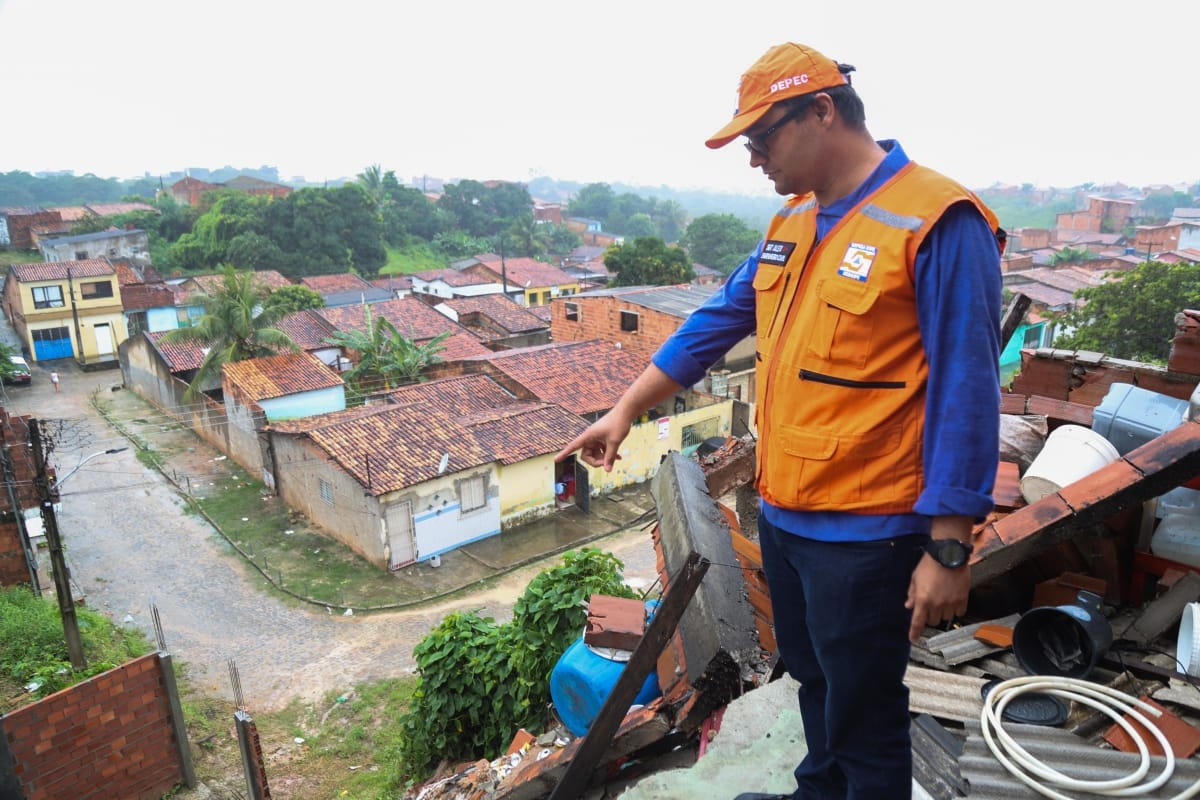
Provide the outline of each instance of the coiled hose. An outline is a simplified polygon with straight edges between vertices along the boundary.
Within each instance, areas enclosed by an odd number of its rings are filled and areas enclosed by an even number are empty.
[[[1040,675],[1033,675],[1006,680],[996,685],[984,699],[980,720],[984,739],[992,753],[1010,773],[1043,796],[1060,800],[1075,800],[1051,787],[1086,792],[1107,797],[1133,797],[1144,796],[1166,784],[1174,772],[1175,760],[1171,745],[1160,729],[1142,711],[1158,718],[1162,713],[1151,705],[1116,689],[1075,678]],[[1089,706],[1106,715],[1122,727],[1137,746],[1141,759],[1140,767],[1122,778],[1106,780],[1086,780],[1073,778],[1055,770],[1032,756],[1003,729],[1001,722],[1005,707],[1022,693],[1042,692]],[[1151,768],[1150,754],[1144,736],[1125,719],[1126,714],[1145,727],[1158,741],[1166,759],[1162,772],[1152,780],[1142,782]],[[1200,795],[1200,780],[1170,799],[1183,800]]]

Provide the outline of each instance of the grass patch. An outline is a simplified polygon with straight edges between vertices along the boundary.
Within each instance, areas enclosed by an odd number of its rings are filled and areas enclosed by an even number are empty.
[[[366,608],[401,604],[413,601],[410,590],[381,569],[310,525],[303,516],[290,510],[260,482],[250,478],[246,472],[235,465],[213,479],[207,486],[191,486],[191,500],[257,568],[278,587],[291,594],[328,606]]]

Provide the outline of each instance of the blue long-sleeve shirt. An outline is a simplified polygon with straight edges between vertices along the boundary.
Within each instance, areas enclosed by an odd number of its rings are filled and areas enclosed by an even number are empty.
[[[923,447],[925,486],[911,514],[885,515],[794,511],[763,503],[762,513],[776,527],[811,538],[830,541],[870,540],[929,531],[932,516],[965,515],[981,520],[993,507],[992,492],[998,463],[1001,281],[995,233],[981,214],[969,202],[953,205],[930,231],[917,254],[915,268],[918,321],[929,367]],[[740,340],[755,333],[755,293],[752,285],[762,245],[733,272],[721,289],[692,314],[653,356],[653,362],[676,382],[687,387],[701,381],[707,369]],[[888,154],[872,175],[850,194],[817,211],[817,238],[821,238],[866,195],[888,180],[910,160],[896,141],[880,142]]]

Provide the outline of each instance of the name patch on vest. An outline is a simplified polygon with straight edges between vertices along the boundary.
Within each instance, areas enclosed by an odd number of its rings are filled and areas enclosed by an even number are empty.
[[[759,257],[759,261],[779,266],[785,266],[796,247],[796,243],[783,241],[769,240],[764,243],[761,255]]]
[[[874,259],[877,254],[877,248],[867,244],[851,242],[845,253],[837,271],[838,275],[862,282],[867,281]]]

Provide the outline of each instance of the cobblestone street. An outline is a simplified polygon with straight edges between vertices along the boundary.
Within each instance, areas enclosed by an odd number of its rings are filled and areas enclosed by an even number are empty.
[[[557,559],[530,563],[489,584],[485,590],[448,602],[406,610],[344,616],[321,609],[291,607],[270,592],[262,575],[246,564],[221,535],[202,519],[185,511],[182,496],[159,472],[141,465],[132,446],[97,413],[88,398],[92,392],[124,392],[120,405],[141,421],[162,419],[164,431],[171,427],[161,411],[121,387],[120,371],[82,372],[73,363],[54,364],[62,377],[60,393],[54,392],[46,366],[34,363],[31,387],[6,387],[8,411],[45,420],[56,439],[54,461],[63,479],[59,520],[76,600],[154,636],[153,609],[158,609],[167,649],[188,667],[188,676],[204,691],[232,700],[229,661],[236,663],[245,700],[251,711],[275,710],[295,697],[311,701],[359,682],[400,674],[413,668],[412,649],[451,609],[470,609],[503,621],[529,580]],[[654,580],[655,558],[645,524],[605,536],[593,543],[624,561],[627,579],[646,587]],[[220,469],[218,455],[197,438],[182,470]],[[42,570],[43,591],[54,592],[51,576]],[[118,447],[129,447],[120,453],[95,455]],[[452,580],[452,573],[440,572],[438,580]]]

